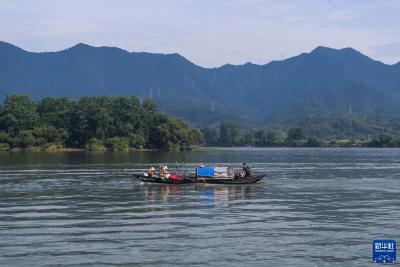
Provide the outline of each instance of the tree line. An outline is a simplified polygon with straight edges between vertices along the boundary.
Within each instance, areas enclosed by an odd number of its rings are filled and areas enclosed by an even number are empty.
[[[191,128],[181,119],[172,119],[158,112],[153,101],[145,100],[142,104],[136,96],[121,97],[101,96],[85,97],[75,100],[64,97],[53,98],[48,97],[36,102],[26,95],[8,95],[0,109],[0,150],[36,148],[43,150],[55,148],[77,148],[91,150],[125,150],[131,148],[165,149],[167,150],[189,148],[203,144],[203,137],[200,130]]]
[[[400,147],[400,141],[398,137],[384,131],[370,139],[334,140],[323,139],[310,135],[304,127],[280,127],[259,129],[240,126],[232,123],[222,123],[216,126],[200,130],[191,128],[181,119],[172,119],[158,112],[153,101],[149,100],[141,102],[136,96],[120,97],[101,96],[91,97],[82,97],[77,100],[64,97],[53,98],[49,97],[38,101],[34,101],[26,95],[8,95],[0,109],[0,150],[21,149],[32,149],[45,150],[69,148],[75,148],[91,150],[126,150],[130,148],[143,148],[173,150],[189,148],[205,144],[209,146],[255,146],[259,147],[280,146],[305,146],[309,147],[328,146]]]
[[[260,129],[241,127],[232,123],[222,123],[217,127],[211,127],[202,129],[206,145],[213,146],[227,146],[225,147],[242,146],[271,147],[287,146],[285,147],[309,147],[332,146],[354,146],[377,147],[400,147],[400,139],[384,131],[370,139],[335,139],[331,140],[318,138],[314,136],[309,135],[306,129],[302,127],[280,127]]]

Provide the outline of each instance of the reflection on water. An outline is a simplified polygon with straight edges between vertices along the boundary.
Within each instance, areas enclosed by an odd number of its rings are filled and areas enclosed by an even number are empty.
[[[371,262],[371,240],[376,239],[394,239],[400,242],[400,149],[249,149],[245,148],[197,152],[69,153],[0,153],[0,266],[259,266],[368,266]],[[192,170],[201,163],[212,163],[240,167],[242,162],[250,163],[255,173],[271,173],[263,182],[250,185],[206,185],[202,184],[174,185],[141,184],[131,174],[143,172],[150,166],[163,161],[172,165],[185,161],[186,171]]]
[[[170,205],[180,205],[185,199],[191,195],[191,191],[196,191],[197,195],[197,206],[200,207],[212,208],[219,207],[229,207],[230,202],[232,204],[237,200],[243,200],[250,199],[255,192],[257,187],[254,185],[208,185],[201,184],[187,185],[169,185],[157,184],[141,183],[141,189],[143,192],[147,203],[156,203],[160,202],[164,204],[166,209]]]

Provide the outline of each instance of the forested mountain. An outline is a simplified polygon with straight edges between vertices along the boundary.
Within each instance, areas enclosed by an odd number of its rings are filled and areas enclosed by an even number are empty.
[[[121,49],[112,47],[96,47],[80,44],[59,52],[32,53],[7,43],[0,42],[0,100],[10,93],[26,93],[37,99],[49,96],[67,96],[75,98],[88,95],[136,95],[142,99],[152,97],[156,102],[161,112],[187,119],[192,125],[207,126],[219,121],[232,121],[237,120],[262,126],[274,123],[301,120],[308,117],[342,116],[350,112],[368,117],[385,117],[396,118],[400,113],[400,64],[389,65],[373,60],[351,48],[347,48],[338,50],[324,47],[318,47],[309,53],[305,53],[282,61],[274,61],[264,65],[257,65],[249,63],[242,65],[227,65],[217,68],[201,68],[177,54],[131,53]]]

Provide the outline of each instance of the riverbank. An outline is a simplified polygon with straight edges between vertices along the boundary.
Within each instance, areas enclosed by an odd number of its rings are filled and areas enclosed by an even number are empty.
[[[244,148],[292,148],[296,149],[307,148],[398,148],[400,147],[388,146],[372,146],[365,144],[361,145],[356,143],[352,143],[348,144],[340,144],[342,145],[334,144],[328,144],[317,146],[288,146],[283,145],[261,146],[218,146],[220,147],[213,146],[207,147],[209,146],[200,147],[184,150],[166,150],[160,149],[138,148],[132,148],[121,150],[111,150],[107,149],[95,150],[91,150],[82,148],[60,147],[54,147],[46,148],[40,147],[18,148],[6,149],[0,150],[0,152],[18,153],[29,152],[41,153],[42,152],[58,153],[71,152],[86,152],[99,153],[122,152],[185,152],[189,151],[196,152],[208,152],[217,151],[223,149],[235,148],[239,149]]]
[[[283,148],[320,147],[339,147],[343,148],[350,147],[357,147],[374,148],[372,147],[381,148],[400,148],[400,139],[394,139],[388,135],[381,135],[376,139],[367,140],[363,139],[357,139],[349,140],[351,139],[329,140],[325,140],[321,139],[311,138],[300,140],[286,140],[273,142],[261,145],[249,144],[245,144],[225,146],[221,145],[221,146],[216,145],[215,147],[268,147]]]
[[[83,148],[75,148],[59,146],[50,146],[48,147],[39,147],[17,148],[13,148],[1,149],[0,151],[7,152],[103,152],[122,151],[131,152],[138,151],[136,152],[151,151],[159,151],[155,149],[141,148],[130,148],[123,150],[111,150],[107,149],[95,150],[91,150]]]

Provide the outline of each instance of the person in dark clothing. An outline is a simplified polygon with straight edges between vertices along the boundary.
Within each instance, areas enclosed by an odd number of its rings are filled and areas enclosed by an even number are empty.
[[[251,175],[251,168],[245,163],[243,163],[242,172],[244,173],[244,177],[250,177]]]

